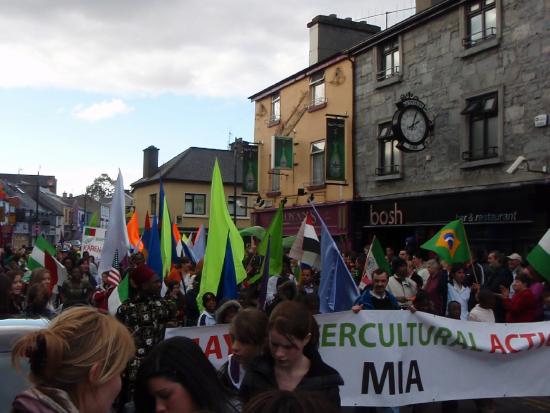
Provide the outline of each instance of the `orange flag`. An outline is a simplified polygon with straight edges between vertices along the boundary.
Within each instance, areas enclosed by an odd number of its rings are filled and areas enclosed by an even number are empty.
[[[176,223],[173,223],[172,228],[173,236],[176,243],[177,244],[180,240],[181,242],[181,235],[179,231],[178,227]]]
[[[136,210],[127,224],[128,237],[131,245],[134,250],[142,251],[144,247],[139,234],[138,219],[138,215]]]

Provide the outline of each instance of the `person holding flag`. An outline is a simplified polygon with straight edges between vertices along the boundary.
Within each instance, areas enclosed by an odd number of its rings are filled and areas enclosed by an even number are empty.
[[[129,299],[120,305],[115,316],[131,331],[136,347],[136,354],[130,361],[123,377],[123,389],[120,397],[122,405],[132,400],[134,387],[137,371],[143,359],[153,348],[156,344],[163,340],[166,327],[177,327],[177,309],[175,303],[169,300],[165,300],[160,298],[161,284],[161,279],[147,264],[140,264],[130,272],[130,277],[137,290],[135,297]]]

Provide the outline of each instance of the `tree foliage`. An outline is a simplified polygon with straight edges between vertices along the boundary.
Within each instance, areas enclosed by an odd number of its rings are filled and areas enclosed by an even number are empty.
[[[86,195],[87,195],[98,201],[103,198],[107,197],[111,197],[114,191],[114,180],[107,175],[109,174],[103,173],[101,175],[95,178],[92,184],[86,187]]]

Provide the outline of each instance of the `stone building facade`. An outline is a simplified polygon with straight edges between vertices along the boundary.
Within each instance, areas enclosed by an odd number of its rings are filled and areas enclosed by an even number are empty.
[[[464,220],[473,248],[497,248],[526,252],[550,225],[548,202],[543,199],[550,199],[550,176],[545,172],[550,164],[550,128],[546,119],[550,110],[550,7],[547,2],[512,0],[478,0],[473,1],[433,1],[434,5],[374,36],[350,51],[354,64],[355,105],[354,118],[354,180],[355,196],[354,221],[358,223],[354,239],[357,248],[377,235],[386,244],[400,249],[406,241],[418,244],[428,238],[443,224],[457,218]],[[427,139],[426,149],[412,154],[396,150],[392,134],[391,121],[401,96],[410,93],[425,103],[434,125],[433,135]],[[519,155],[525,159],[514,173],[506,172]]]

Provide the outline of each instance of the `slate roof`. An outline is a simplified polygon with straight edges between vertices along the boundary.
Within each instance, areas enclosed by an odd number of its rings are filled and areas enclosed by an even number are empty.
[[[36,186],[37,178],[39,179],[40,185],[42,187],[46,187],[55,193],[57,188],[57,180],[55,176],[45,175],[14,174],[0,173],[0,178],[14,184],[21,185],[29,185]]]
[[[215,159],[217,158],[219,163],[223,181],[226,184],[233,184],[234,178],[234,153],[230,150],[213,149],[209,148],[190,147],[164,164],[160,166],[158,171],[150,177],[137,180],[130,185],[134,188],[158,182],[161,175],[163,181],[199,182],[210,183]],[[242,184],[242,161],[237,163],[237,184]]]

